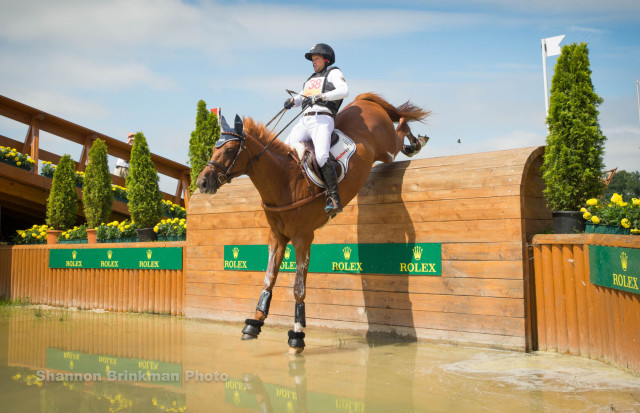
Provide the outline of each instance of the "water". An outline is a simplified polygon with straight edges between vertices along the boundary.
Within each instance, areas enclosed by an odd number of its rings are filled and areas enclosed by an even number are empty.
[[[27,307],[0,307],[0,411],[9,412],[318,412],[640,412],[640,377],[594,360],[544,353],[532,354],[410,342],[383,336],[370,337],[357,333],[308,328],[307,347],[302,356],[288,355],[285,329],[266,325],[259,340],[244,342],[239,339],[242,326],[152,315],[104,313]]]

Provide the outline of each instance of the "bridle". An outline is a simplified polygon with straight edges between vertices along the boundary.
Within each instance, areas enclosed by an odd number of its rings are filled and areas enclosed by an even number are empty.
[[[233,178],[246,174],[248,167],[241,171],[231,174],[229,173],[234,166],[243,150],[248,150],[245,142],[245,138],[244,134],[240,135],[233,132],[221,132],[221,137],[224,135],[229,135],[233,137],[223,140],[218,148],[222,148],[227,143],[233,141],[240,141],[240,144],[233,160],[227,168],[225,166],[215,161],[211,160],[207,161],[207,165],[220,170],[224,172],[217,174],[217,180],[220,185],[231,182]],[[248,163],[252,164],[251,158]]]

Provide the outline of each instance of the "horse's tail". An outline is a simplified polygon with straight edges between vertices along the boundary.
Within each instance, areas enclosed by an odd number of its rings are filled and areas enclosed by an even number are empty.
[[[421,122],[429,116],[431,112],[423,109],[413,104],[408,101],[397,107],[395,107],[377,94],[373,93],[364,93],[357,96],[354,101],[363,100],[374,102],[383,108],[387,113],[393,122],[395,123],[399,122],[402,117],[408,122],[413,121],[419,121]]]

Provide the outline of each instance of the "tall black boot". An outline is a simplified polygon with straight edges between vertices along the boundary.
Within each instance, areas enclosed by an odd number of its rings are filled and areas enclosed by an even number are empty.
[[[327,191],[325,212],[331,217],[335,216],[337,213],[342,212],[342,207],[338,190],[337,181],[337,174],[332,161],[328,161],[320,168],[327,186]]]

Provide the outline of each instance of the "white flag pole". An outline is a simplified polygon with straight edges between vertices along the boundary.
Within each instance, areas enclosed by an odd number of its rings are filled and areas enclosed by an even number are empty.
[[[638,106],[639,120],[640,122],[640,81],[637,80],[636,82],[637,96],[638,102]]]
[[[549,106],[548,80],[547,79],[547,62],[546,64],[547,56],[547,52],[545,39],[541,40],[542,51],[543,71],[544,85],[545,107],[546,108],[545,113],[545,117],[548,116]]]

